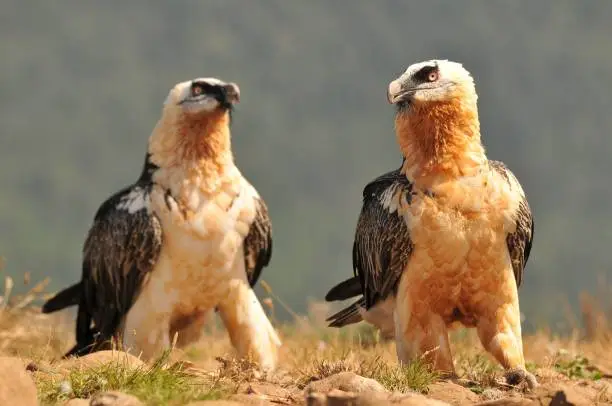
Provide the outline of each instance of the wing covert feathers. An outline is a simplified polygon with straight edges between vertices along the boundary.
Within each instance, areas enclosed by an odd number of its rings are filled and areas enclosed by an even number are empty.
[[[271,222],[266,204],[261,198],[255,198],[256,210],[256,214],[254,220],[244,241],[244,249],[245,267],[250,286],[255,286],[263,268],[269,264],[272,252],[272,231]]]
[[[408,262],[413,246],[405,220],[398,214],[397,210],[383,201],[402,199],[410,204],[412,189],[412,185],[405,176],[397,170],[383,175],[368,184],[363,190],[363,205],[357,226],[353,248],[353,266],[355,274],[359,276],[365,299],[366,309],[370,308],[379,301],[384,299],[395,292],[399,280]]]
[[[91,340],[90,323],[94,322],[95,328],[100,334],[99,340],[107,340],[115,335],[122,320],[133,304],[147,275],[151,272],[158,258],[162,241],[162,230],[158,219],[147,211],[146,205],[134,212],[119,207],[118,203],[123,196],[135,190],[142,194],[143,201],[149,200],[145,189],[137,188],[121,192],[105,202],[100,208],[90,229],[84,245],[82,274],[83,296],[80,311],[86,312],[77,319],[77,342],[84,344]]]
[[[530,207],[523,191],[518,181],[511,171],[501,162],[489,160],[489,165],[508,182],[511,188],[516,190],[521,193],[521,200],[516,215],[516,228],[515,232],[508,234],[506,239],[517,287],[521,285],[524,269],[528,260],[532,246],[534,231],[534,222]]]

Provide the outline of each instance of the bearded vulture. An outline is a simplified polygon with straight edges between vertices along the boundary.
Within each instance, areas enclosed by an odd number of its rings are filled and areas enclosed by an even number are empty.
[[[431,60],[412,65],[388,86],[388,101],[396,106],[395,125],[396,138],[404,160],[399,170],[384,175],[367,185],[363,193],[363,204],[355,235],[353,250],[353,268],[360,290],[352,278],[333,288],[328,294],[327,300],[341,300],[360,295],[359,301],[331,317],[331,325],[340,327],[363,319],[394,335],[398,359],[404,363],[422,357],[436,370],[455,374],[447,330],[458,324],[476,328],[483,346],[506,370],[506,379],[510,384],[526,383],[531,389],[537,385],[535,377],[525,369],[521,331],[518,290],[531,249],[534,232],[534,221],[524,191],[513,173],[502,163],[487,159],[481,139],[476,90],[472,76],[461,64],[445,60]]]
[[[239,100],[239,86],[214,78],[199,78],[177,84],[168,94],[160,118],[149,139],[145,164],[139,179],[104,202],[97,212],[84,244],[81,281],[52,297],[43,307],[45,314],[77,303],[76,345],[67,355],[80,355],[106,347],[114,340],[125,349],[149,359],[170,348],[176,335],[178,345],[183,346],[199,339],[207,316],[213,308],[218,310],[233,344],[240,356],[252,356],[263,369],[274,369],[281,341],[252,289],[264,267],[269,263],[272,249],[271,224],[266,205],[256,190],[244,177],[235,164],[231,148],[230,123],[233,107]]]

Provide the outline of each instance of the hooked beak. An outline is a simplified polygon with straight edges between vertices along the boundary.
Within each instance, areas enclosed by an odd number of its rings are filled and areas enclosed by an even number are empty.
[[[402,82],[398,79],[391,82],[388,87],[387,96],[388,102],[391,104],[396,104],[400,102],[409,100],[415,93],[414,89],[405,89]]]
[[[240,99],[240,91],[239,86],[235,83],[231,82],[223,86],[224,94],[226,103],[233,104],[239,103]]]

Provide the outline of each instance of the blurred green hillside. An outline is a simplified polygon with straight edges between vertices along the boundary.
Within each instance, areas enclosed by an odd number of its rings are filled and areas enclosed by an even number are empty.
[[[54,290],[79,278],[81,245],[98,205],[115,190],[137,179],[148,139],[169,88],[177,82],[199,76],[216,76],[239,83],[243,97],[234,118],[233,143],[239,166],[267,200],[275,228],[273,263],[262,274],[278,295],[297,310],[304,310],[310,298],[320,299],[332,284],[351,274],[351,245],[364,184],[379,174],[397,167],[401,160],[393,135],[393,110],[385,100],[386,85],[411,63],[431,58],[452,59],[463,63],[474,75],[478,88],[484,142],[490,158],[504,160],[523,183],[536,217],[535,243],[520,293],[527,326],[559,318],[566,301],[575,304],[579,291],[602,288],[601,275],[612,284],[612,181],[612,91],[612,1],[542,1],[326,1],[234,0],[193,2],[147,1],[31,1],[3,0],[0,13],[0,252],[6,259],[6,270],[14,276],[30,270],[34,278],[51,276]]]

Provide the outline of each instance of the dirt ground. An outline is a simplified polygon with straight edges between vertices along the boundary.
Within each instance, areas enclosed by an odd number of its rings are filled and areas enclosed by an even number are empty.
[[[384,393],[407,393],[423,395],[418,402],[396,404],[426,404],[424,399],[435,399],[454,405],[487,404],[492,405],[571,405],[599,405],[612,404],[612,334],[604,319],[592,316],[585,323],[588,327],[568,337],[560,337],[544,332],[524,336],[524,344],[527,367],[537,378],[540,386],[532,391],[507,385],[499,366],[481,347],[473,331],[459,330],[452,334],[454,360],[459,379],[444,379],[433,374],[420,364],[401,369],[396,362],[394,343],[381,341],[376,332],[364,325],[341,330],[325,327],[323,319],[330,309],[317,304],[308,316],[300,317],[289,325],[278,326],[283,341],[278,370],[267,376],[260,374],[252,363],[235,359],[227,335],[218,322],[212,321],[203,340],[184,349],[176,349],[168,356],[167,364],[181,365],[181,371],[204,384],[222,388],[215,397],[245,404],[269,404],[300,405],[306,403],[306,397],[311,389],[324,394],[333,389],[340,389],[349,397],[361,391],[360,383],[338,381],[328,385],[339,374],[353,373],[359,377],[374,379]],[[32,369],[42,404],[66,404],[66,400],[78,394],[57,397],[49,396],[49,391],[61,391],[60,382],[81,379],[59,360],[61,354],[73,345],[73,319],[66,313],[49,316],[40,314],[36,307],[15,307],[0,309],[0,356],[18,357]],[[391,404],[391,400],[374,403],[365,401],[347,404]],[[177,402],[158,403],[144,399],[149,404],[188,404]],[[122,390],[121,383],[116,383],[111,389]],[[92,387],[88,395],[101,388]],[[354,380],[354,375],[345,379]]]

